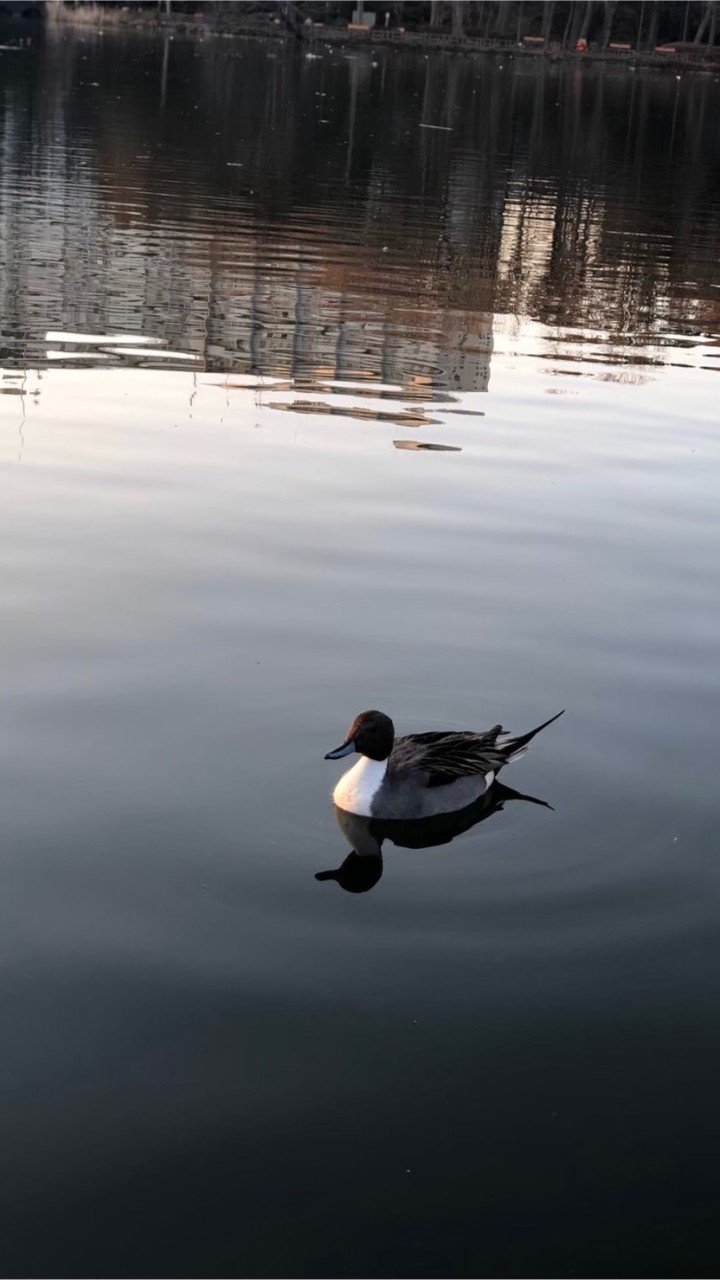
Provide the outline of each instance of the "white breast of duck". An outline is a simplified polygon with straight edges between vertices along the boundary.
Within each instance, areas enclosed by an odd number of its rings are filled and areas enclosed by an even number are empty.
[[[375,760],[362,755],[354,766],[341,777],[333,793],[333,801],[337,807],[350,813],[364,817],[372,817],[372,805],[384,781],[387,769],[387,760]]]

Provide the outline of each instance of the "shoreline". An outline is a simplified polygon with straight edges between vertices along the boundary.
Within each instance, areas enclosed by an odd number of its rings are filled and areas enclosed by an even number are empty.
[[[46,24],[46,30],[54,32],[69,30],[125,32],[141,30],[200,38],[238,39],[243,38],[272,39],[310,44],[324,43],[355,48],[375,48],[383,46],[417,51],[474,54],[495,54],[579,65],[590,61],[620,66],[655,68],[720,75],[720,46],[711,52],[703,45],[696,52],[686,49],[678,50],[671,45],[650,50],[588,48],[581,52],[565,49],[557,43],[545,47],[532,40],[492,39],[470,36],[454,37],[451,33],[377,28],[364,31],[354,27],[339,27],[315,23],[302,25],[292,30],[275,20],[249,15],[224,22],[210,21],[203,15],[159,14],[146,10],[116,11],[93,6],[93,15],[82,19],[83,10],[64,10]]]

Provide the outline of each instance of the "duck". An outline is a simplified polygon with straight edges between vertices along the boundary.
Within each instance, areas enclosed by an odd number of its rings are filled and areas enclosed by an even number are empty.
[[[527,733],[517,735],[505,732],[499,723],[484,732],[462,731],[433,731],[396,737],[392,719],[380,710],[371,709],[360,713],[354,718],[341,745],[325,754],[325,760],[336,760],[357,752],[360,758],[339,780],[332,794],[336,808],[360,817],[403,821],[421,819],[461,810],[474,803],[489,790],[500,770],[523,756],[533,738],[562,715],[563,710]]]

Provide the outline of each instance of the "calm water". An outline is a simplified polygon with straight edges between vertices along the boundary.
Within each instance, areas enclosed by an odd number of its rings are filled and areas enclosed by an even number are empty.
[[[317,48],[315,55],[275,42],[121,40],[89,36],[0,52],[1,597],[2,601],[0,1233],[3,1274],[23,1276],[716,1276],[717,1267],[720,878],[718,785],[720,453],[720,84],[710,78]],[[341,766],[322,761],[358,709],[383,707],[403,730],[502,723],[522,731],[564,706],[568,712],[503,779],[553,809],[502,796],[472,828],[427,848],[384,844],[383,857],[317,882],[351,853],[328,800]]]

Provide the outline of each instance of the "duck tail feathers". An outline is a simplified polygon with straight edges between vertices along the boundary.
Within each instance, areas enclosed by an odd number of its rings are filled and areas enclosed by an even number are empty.
[[[547,720],[532,730],[522,735],[503,735],[497,744],[503,746],[506,753],[506,762],[510,763],[521,758],[525,755],[530,743],[535,736],[564,714],[564,709]]]

